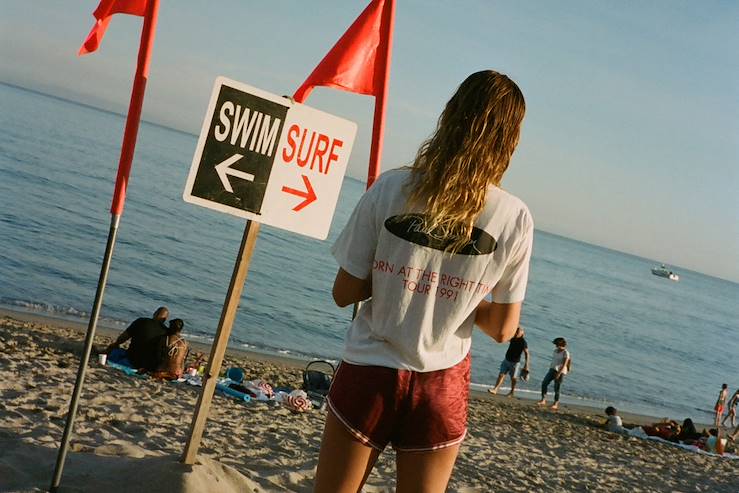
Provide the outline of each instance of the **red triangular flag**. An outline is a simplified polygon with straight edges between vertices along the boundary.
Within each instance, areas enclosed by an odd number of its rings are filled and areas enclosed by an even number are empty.
[[[117,13],[134,15],[144,17],[148,0],[102,0],[92,15],[97,19],[95,24],[78,52],[78,56],[84,55],[95,51],[98,49],[110,21],[112,15]]]
[[[383,90],[388,61],[387,56],[390,31],[390,7],[385,0],[373,0],[328,53],[296,92],[293,98],[298,102],[303,102],[315,86],[328,86],[347,91],[376,96]]]

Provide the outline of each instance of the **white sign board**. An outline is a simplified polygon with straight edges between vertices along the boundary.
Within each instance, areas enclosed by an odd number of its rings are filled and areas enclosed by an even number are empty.
[[[183,195],[185,201],[319,239],[327,238],[357,129],[355,123],[220,76],[215,83]]]

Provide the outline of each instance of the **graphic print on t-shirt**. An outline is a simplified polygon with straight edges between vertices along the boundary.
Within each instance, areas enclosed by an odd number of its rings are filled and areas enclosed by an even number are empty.
[[[456,239],[434,234],[434,231],[426,232],[422,230],[426,215],[414,213],[391,216],[385,220],[384,225],[386,229],[394,235],[409,242],[444,252]],[[470,241],[463,247],[454,253],[464,255],[486,255],[494,252],[497,247],[497,242],[491,235],[479,228],[473,227]]]

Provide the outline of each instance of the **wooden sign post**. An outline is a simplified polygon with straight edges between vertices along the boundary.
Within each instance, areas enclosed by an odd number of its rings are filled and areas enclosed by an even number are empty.
[[[185,201],[247,219],[246,226],[203,379],[202,386],[182,459],[184,463],[192,465],[195,461],[243,289],[261,223],[320,239],[327,238],[357,128],[354,123],[235,81],[219,77],[215,83],[183,195]]]
[[[182,459],[185,464],[193,464],[199,447],[213,396],[233,324],[241,297],[258,234],[260,224],[252,221],[247,221],[229,287],[226,296],[215,338],[203,379],[201,393],[199,397]]]

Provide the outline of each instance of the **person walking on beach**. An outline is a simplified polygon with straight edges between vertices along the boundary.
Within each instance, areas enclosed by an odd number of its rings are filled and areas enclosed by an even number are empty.
[[[501,364],[498,378],[494,388],[488,390],[492,395],[497,393],[504,380],[506,375],[510,375],[511,385],[511,390],[507,395],[512,398],[519,375],[521,355],[523,354],[524,358],[524,367],[521,371],[526,381],[529,372],[530,358],[527,343],[524,337],[526,333],[522,327],[518,327],[515,337],[510,340],[508,349],[506,352],[505,357]]]
[[[554,401],[551,407],[552,410],[557,410],[559,406],[560,392],[562,382],[565,376],[569,372],[571,361],[571,357],[569,352],[566,348],[567,344],[565,339],[561,337],[557,337],[552,341],[555,347],[550,367],[543,380],[541,386],[541,399],[537,404],[541,406],[546,405],[546,397],[549,385],[554,380]]]
[[[142,317],[137,319],[112,343],[104,351],[109,355],[127,341],[130,340],[129,346],[124,355],[134,368],[152,371],[158,367],[160,358],[160,341],[162,337],[166,336],[167,328],[164,324],[169,315],[169,309],[161,305],[154,313],[151,318]]]
[[[715,423],[716,427],[720,427],[721,422],[721,418],[724,412],[728,395],[728,384],[723,383],[716,402],[714,407],[715,413]]]
[[[360,492],[381,451],[390,443],[396,449],[397,491],[444,492],[466,433],[470,374],[470,348],[474,323],[497,342],[507,342],[517,330],[528,277],[534,223],[524,202],[498,187],[517,143],[525,108],[524,98],[516,84],[503,74],[488,70],[470,74],[449,100],[430,139],[422,145],[411,167],[386,171],[362,197],[332,249],[339,266],[333,289],[334,302],[343,307],[364,300],[346,335],[344,354],[328,394],[328,409],[314,486],[316,492]]]
[[[727,419],[730,419],[731,427],[736,427],[736,417],[737,407],[739,403],[739,389],[737,389],[732,397],[729,401],[727,409],[728,409],[727,415],[723,418],[722,422],[722,426],[725,424]]]

